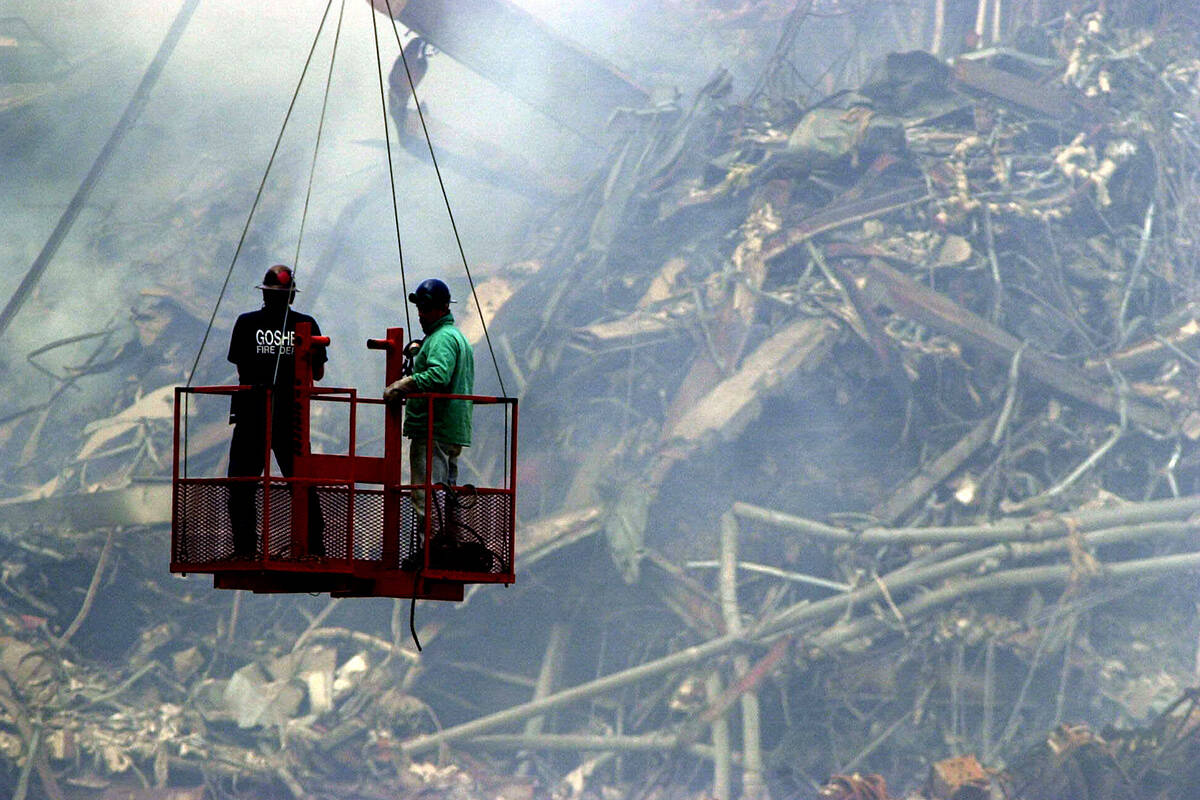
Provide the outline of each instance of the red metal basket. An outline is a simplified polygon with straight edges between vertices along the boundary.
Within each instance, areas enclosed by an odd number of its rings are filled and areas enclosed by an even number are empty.
[[[212,573],[215,587],[263,592],[327,592],[335,596],[377,596],[461,600],[466,583],[513,583],[517,461],[517,399],[474,395],[413,394],[396,404],[358,396],[355,389],[314,387],[309,354],[314,343],[328,342],[312,337],[307,322],[297,325],[296,382],[293,396],[282,401],[294,402],[294,464],[291,477],[271,473],[271,404],[282,399],[267,391],[257,393],[265,404],[264,475],[246,478],[189,475],[187,434],[192,405],[205,396],[227,396],[252,390],[244,385],[176,388],[171,563],[172,573]],[[430,484],[428,471],[418,482],[402,482],[402,468],[407,456],[401,430],[404,403],[428,403],[427,453],[432,446],[433,401],[440,398],[471,400],[479,414],[502,414],[502,452],[482,454],[500,466],[496,486]],[[345,404],[349,422],[344,453],[312,453],[310,438],[311,411],[315,403]],[[229,495],[239,483],[243,498],[253,493],[255,548],[253,555],[235,554]],[[384,406],[383,456],[357,455],[356,429],[360,407]],[[387,351],[386,384],[399,379],[403,362],[403,330],[391,327],[387,339],[368,341],[368,347]],[[310,533],[314,503],[318,503],[323,527]],[[413,507],[413,489],[424,490],[422,514]]]

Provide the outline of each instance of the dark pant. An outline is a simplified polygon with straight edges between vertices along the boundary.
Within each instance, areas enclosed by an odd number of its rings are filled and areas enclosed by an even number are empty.
[[[228,477],[256,477],[262,475],[265,467],[266,414],[261,406],[256,409],[237,412],[231,441],[228,471]],[[258,552],[255,501],[256,492],[261,483],[249,481],[237,481],[230,484],[228,503],[229,518],[233,533],[235,556],[253,558]],[[272,418],[271,447],[283,477],[293,477],[295,447],[293,414],[277,411]],[[308,488],[308,555],[323,556],[325,552],[323,540],[324,520],[315,488]]]

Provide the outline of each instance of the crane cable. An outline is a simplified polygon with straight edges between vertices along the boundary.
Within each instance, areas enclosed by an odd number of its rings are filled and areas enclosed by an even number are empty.
[[[328,0],[260,183],[189,374],[186,386],[191,387],[202,354],[212,330],[221,302],[226,292],[238,257],[244,245],[252,219],[262,198],[266,182],[274,162],[332,5],[332,0]],[[421,107],[417,97],[415,84],[409,67],[389,0],[385,0],[413,100],[416,108],[455,240],[481,321],[482,328],[502,394],[506,394],[504,383],[455,220]],[[398,204],[382,71],[382,59],[379,43],[377,22],[372,8],[371,17],[377,64],[377,73],[383,117],[392,205],[403,293],[406,299],[408,294],[403,259],[403,248],[400,233]],[[296,271],[325,117],[345,5],[343,0],[340,10],[320,118],[303,209],[292,274]],[[415,596],[410,607],[410,630],[419,651],[421,647],[415,628]],[[404,303],[406,326],[411,331],[408,303]],[[277,355],[275,371],[278,377],[280,349]],[[286,324],[289,306],[285,308],[284,329]]]
[[[379,42],[378,27],[373,2],[370,15],[376,56],[380,103],[385,139],[390,190],[404,302],[406,329],[411,340],[411,321],[407,300],[408,296],[404,266],[402,242],[400,231],[398,205],[392,156],[385,90],[383,82],[383,64]],[[410,599],[409,622],[410,634],[418,651],[423,651],[415,624],[416,592]],[[413,576],[414,588],[419,584],[424,562],[424,558]],[[414,483],[417,477],[413,475],[409,477]],[[414,86],[410,75],[409,76],[410,87]],[[388,9],[390,15],[390,3]],[[401,53],[403,59],[403,47]]]
[[[328,0],[257,191],[190,370],[185,386],[191,386],[237,261],[244,244],[254,215],[262,198],[268,177],[278,153],[282,140],[332,5],[332,0]],[[446,210],[456,244],[480,319],[482,329],[502,395],[507,393],[474,282],[424,116],[389,0],[385,0],[394,36],[399,47],[401,59]],[[389,177],[403,293],[406,299],[408,294],[404,265],[390,136],[386,111],[386,96],[382,75],[382,59],[379,46],[377,24],[372,11],[372,24],[376,53],[378,78],[387,152]],[[296,253],[297,262],[310,197],[317,155],[327,107],[328,97],[344,11],[344,0],[339,15],[333,51],[327,78],[319,128],[311,166]],[[411,321],[407,303],[404,303],[406,328],[411,330]]]
[[[203,336],[184,387],[191,387],[201,357],[212,330],[222,300],[226,292],[237,260],[244,245],[253,216],[262,198],[266,182],[279,150],[283,135],[295,106],[303,82],[313,58],[322,31],[332,5],[332,0],[328,0],[296,86],[255,197],[248,215]]]
[[[307,184],[294,257],[292,264],[293,286],[299,269],[299,260],[302,243],[321,140],[325,122],[328,102],[344,14],[346,0],[342,0],[340,7],[328,72],[327,71],[321,110]],[[280,346],[277,350],[272,380],[272,386],[277,384],[284,347]],[[289,302],[284,308],[281,330],[286,331],[291,304]]]
[[[497,377],[502,396],[507,394],[497,359],[488,331],[482,305],[479,300],[461,239],[451,207],[447,192],[437,160],[413,79],[392,9],[391,0],[385,0],[391,25],[400,53],[410,91],[421,125],[424,136],[455,240],[481,323],[482,330]],[[377,45],[377,61],[379,59],[381,102],[383,98],[382,73],[382,62],[379,58]],[[390,143],[388,148],[389,168],[389,175],[392,171]],[[393,207],[397,205],[393,188]],[[375,26],[374,12],[372,13],[373,28]]]
[[[484,316],[450,204],[448,196],[422,110],[416,91],[416,87],[398,30],[390,0],[385,0],[386,6],[413,102],[416,109],[455,240],[481,323],[482,328],[502,395],[507,394]],[[372,26],[375,42],[381,106],[384,117],[385,140],[387,146],[388,170],[392,191],[392,201],[398,248],[400,241],[398,210],[386,107],[386,95],[383,83],[383,64],[379,46],[377,21],[372,7]],[[410,600],[409,623],[410,633],[419,653],[422,649],[415,624],[416,594]],[[402,252],[400,262],[402,288],[407,298]],[[405,308],[407,324],[408,318],[407,302]],[[505,429],[507,439],[507,423]],[[420,569],[417,574],[419,580]]]
[[[387,155],[388,173],[399,264],[403,298],[402,303],[405,313],[405,330],[409,332],[410,340],[412,335],[411,319],[407,301],[408,295],[404,265],[403,249],[400,228],[397,196],[390,140],[389,125],[382,71],[382,61],[375,10],[373,4],[370,11],[377,66],[377,77],[379,86],[381,109]]]

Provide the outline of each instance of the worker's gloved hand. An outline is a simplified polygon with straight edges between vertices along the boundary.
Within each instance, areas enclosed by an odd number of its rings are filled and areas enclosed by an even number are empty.
[[[417,390],[412,376],[405,376],[405,377],[387,386],[383,394],[383,399],[388,402],[392,402],[397,400],[406,394]]]

